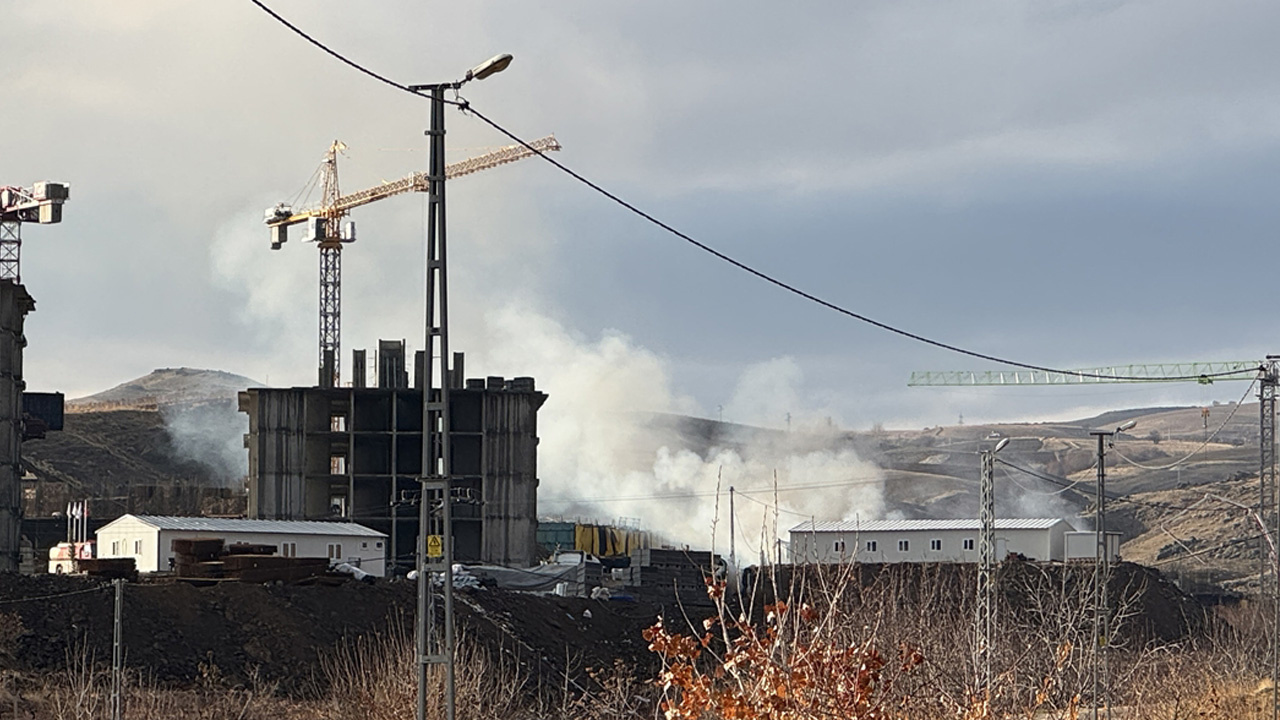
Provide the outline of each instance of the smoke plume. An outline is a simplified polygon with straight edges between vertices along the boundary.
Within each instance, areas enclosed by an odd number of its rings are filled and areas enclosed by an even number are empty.
[[[225,487],[242,483],[248,471],[248,458],[243,443],[243,436],[248,430],[248,417],[239,411],[234,400],[163,406],[161,412],[171,443],[171,449],[175,457],[194,462],[207,469],[211,476]]]

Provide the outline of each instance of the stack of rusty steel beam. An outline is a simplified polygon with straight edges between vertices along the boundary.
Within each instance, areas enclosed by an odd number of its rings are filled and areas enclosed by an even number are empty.
[[[238,580],[244,582],[291,582],[323,575],[329,570],[329,559],[317,557],[284,557],[275,555],[275,545],[238,543],[227,545],[222,538],[176,538],[171,542],[175,556],[175,572],[178,577]]]

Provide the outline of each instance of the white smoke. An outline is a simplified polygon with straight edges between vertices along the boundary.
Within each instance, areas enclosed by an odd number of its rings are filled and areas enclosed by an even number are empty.
[[[704,548],[714,541],[720,550],[727,545],[729,485],[745,495],[737,506],[741,538],[758,536],[763,525],[782,530],[805,519],[875,518],[884,512],[879,470],[860,459],[836,431],[831,412],[803,394],[803,371],[787,356],[744,367],[735,392],[724,407],[724,421],[772,428],[762,432],[736,425],[737,433],[694,431],[667,416],[715,416],[674,386],[670,362],[619,331],[605,330],[591,336],[570,329],[543,310],[531,278],[541,267],[524,260],[539,252],[510,253],[474,240],[462,244],[473,254],[453,277],[452,350],[466,352],[466,376],[532,376],[549,398],[539,413],[539,502],[541,514],[608,522],[630,517],[669,541]],[[284,376],[303,385],[312,381],[288,367],[311,367],[298,359],[314,356],[314,258],[295,252],[293,261],[266,251],[258,220],[247,215],[226,226],[216,239],[215,261],[219,279],[244,302],[239,317],[253,332],[255,343],[278,360],[269,368],[246,368],[261,378]],[[403,259],[390,263],[388,244],[379,241],[352,255],[355,284],[365,294],[345,293],[353,302],[344,309],[347,347],[359,347],[377,337],[414,337],[420,333],[420,293],[409,276],[374,284],[372,269],[404,267]],[[512,243],[552,245],[555,240],[526,222],[518,228],[502,227],[502,217],[472,213],[499,222],[484,235],[515,238]],[[772,504],[775,473],[781,508],[777,516],[759,503]],[[717,483],[722,493],[717,514]]]
[[[248,459],[243,442],[243,436],[248,430],[248,417],[238,411],[235,401],[229,400],[224,402],[210,402],[192,405],[178,405],[163,407],[161,412],[171,444],[171,450],[176,457],[196,463],[204,467],[212,477],[225,487],[241,484],[247,475]]]
[[[737,505],[738,523],[746,537],[759,536],[762,525],[782,530],[804,519],[877,518],[884,513],[882,475],[847,446],[824,414],[807,412],[800,399],[801,371],[792,358],[781,358],[747,367],[726,410],[726,418],[781,424],[790,412],[793,432],[701,424],[702,435],[687,437],[691,422],[652,414],[701,415],[696,401],[675,391],[666,361],[617,332],[606,332],[596,339],[583,338],[525,305],[507,304],[484,315],[486,353],[481,357],[468,357],[468,368],[486,368],[489,374],[532,375],[549,398],[539,414],[540,507],[544,513],[606,522],[631,517],[672,542],[703,548],[714,540],[720,549],[727,544],[729,485],[746,496]],[[763,504],[773,505],[775,476],[778,490],[778,517]]]

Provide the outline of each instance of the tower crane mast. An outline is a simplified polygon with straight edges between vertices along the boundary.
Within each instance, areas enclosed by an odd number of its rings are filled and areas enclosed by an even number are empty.
[[[342,219],[354,208],[408,192],[427,192],[429,188],[429,173],[415,172],[398,180],[344,195],[338,189],[337,156],[347,147],[336,139],[327,151],[321,166],[323,193],[320,206],[296,211],[290,204],[280,203],[266,211],[264,221],[271,231],[271,249],[278,250],[288,239],[288,227],[300,224],[306,224],[305,241],[316,243],[320,252],[319,349],[319,383],[321,387],[335,387],[339,379],[341,323],[341,251],[344,244],[356,240],[354,223],[343,224]],[[544,152],[561,150],[561,146],[553,135],[522,145],[515,145],[445,166],[446,177],[452,179],[520,160]]]
[[[43,181],[36,183],[30,188],[0,186],[0,280],[10,280],[16,283],[20,282],[20,267],[21,227],[23,223],[54,224],[61,222],[63,203],[69,199],[70,187],[64,183]]]

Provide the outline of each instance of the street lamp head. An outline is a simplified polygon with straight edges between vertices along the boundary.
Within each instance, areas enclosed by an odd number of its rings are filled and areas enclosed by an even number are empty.
[[[997,453],[1009,444],[1011,438],[1005,437],[1000,440],[996,445],[992,451],[993,454]]]
[[[465,82],[472,80],[482,80],[507,68],[513,59],[513,55],[504,53],[493,57],[467,71],[462,81]]]
[[[1117,433],[1124,432],[1133,428],[1137,425],[1137,420],[1130,420],[1117,427],[1116,431]]]

